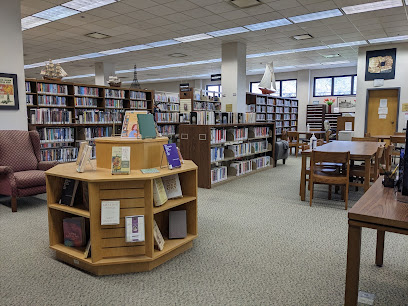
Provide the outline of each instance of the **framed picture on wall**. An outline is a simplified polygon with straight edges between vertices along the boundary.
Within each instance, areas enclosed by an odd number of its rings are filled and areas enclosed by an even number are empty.
[[[18,90],[17,81],[17,74],[12,74],[0,73],[0,110],[19,110]]]
[[[370,51],[366,51],[366,62],[365,81],[368,81],[376,79],[395,79],[396,52],[396,48],[391,48],[393,49],[389,49]]]
[[[356,110],[356,98],[352,97],[337,97],[338,109],[339,107],[339,112],[355,112]]]

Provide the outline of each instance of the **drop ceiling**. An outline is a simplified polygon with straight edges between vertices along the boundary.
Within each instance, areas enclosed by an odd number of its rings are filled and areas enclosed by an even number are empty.
[[[26,65],[62,58],[166,40],[192,35],[211,32],[263,22],[372,2],[365,0],[263,0],[261,5],[240,9],[224,0],[121,0],[121,1],[23,31],[24,52]],[[171,64],[217,59],[221,58],[221,44],[227,42],[238,41],[246,44],[248,55],[284,50],[289,50],[398,36],[408,34],[408,23],[405,2],[404,6],[281,26],[264,30],[254,31],[178,44],[63,63],[62,65],[70,76],[94,74],[94,63],[99,61],[114,62],[117,70],[130,70],[136,63],[138,68],[154,67]],[[261,70],[266,62],[273,60],[275,67],[317,67],[356,66],[358,46],[351,46],[251,58],[247,58],[247,69],[250,74]],[[207,75],[220,72],[220,62],[171,68],[153,69],[137,72],[140,81],[162,78],[176,78],[200,75]],[[21,0],[22,18],[67,2],[67,0]],[[40,67],[26,70],[26,77],[39,77]],[[296,41],[291,37],[308,33],[314,38]],[[103,39],[96,39],[85,35],[95,32],[110,36]],[[76,78],[76,82],[93,83],[94,77]],[[132,80],[133,72],[118,74],[126,80]],[[186,54],[185,58],[169,56],[176,53]],[[332,54],[340,54],[335,59],[325,57]]]

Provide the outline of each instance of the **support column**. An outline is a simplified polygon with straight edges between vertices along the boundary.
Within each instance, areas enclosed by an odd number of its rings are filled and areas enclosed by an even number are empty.
[[[107,86],[108,85],[107,81],[109,78],[109,76],[113,76],[116,75],[115,70],[115,64],[110,62],[96,62],[95,65],[95,85]]]
[[[298,130],[306,130],[306,124],[307,104],[309,103],[310,95],[313,89],[311,89],[311,70],[298,70],[297,87],[298,110]]]
[[[202,79],[198,79],[200,80],[195,80],[194,83],[194,88],[199,89],[206,89],[204,88],[203,88]]]
[[[247,92],[246,83],[246,45],[239,42],[228,43],[222,44],[222,57],[221,72],[222,100],[223,109],[225,112],[225,104],[232,104],[232,112],[246,112],[246,90]]]
[[[4,42],[4,44],[0,53],[0,73],[17,74],[17,84],[14,84],[14,88],[18,90],[18,100],[19,110],[0,110],[0,129],[4,130],[9,129],[27,130],[27,114],[26,103],[25,84],[24,61],[21,22],[21,5],[19,0],[12,1],[3,1],[1,5],[0,14],[0,40]]]

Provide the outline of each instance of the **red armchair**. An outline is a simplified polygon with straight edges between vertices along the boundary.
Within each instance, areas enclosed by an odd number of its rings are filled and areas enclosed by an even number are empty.
[[[17,212],[17,197],[23,197],[30,196],[46,192],[46,186],[45,171],[55,166],[58,162],[44,162],[40,161],[40,138],[37,131],[7,130],[0,130],[0,194],[4,195],[11,196],[11,207],[13,212]]]

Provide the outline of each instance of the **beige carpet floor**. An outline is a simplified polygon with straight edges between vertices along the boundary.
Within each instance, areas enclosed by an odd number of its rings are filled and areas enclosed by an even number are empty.
[[[53,251],[48,248],[47,210],[44,195],[20,200],[18,213],[11,213],[9,198],[0,199],[0,224],[0,305],[342,305],[344,296],[347,242],[347,213],[344,209],[344,203],[337,196],[331,201],[327,201],[327,188],[319,185],[312,208],[305,202],[301,202],[298,194],[301,158],[290,158],[284,166],[280,161],[277,168],[242,178],[209,190],[199,189],[199,236],[192,249],[150,272],[100,277],[95,277],[57,261]],[[406,305],[408,301],[408,236],[386,233],[384,267],[375,267],[375,230],[363,229],[360,283],[360,290],[375,294],[374,305]],[[351,192],[351,207],[362,193]]]

